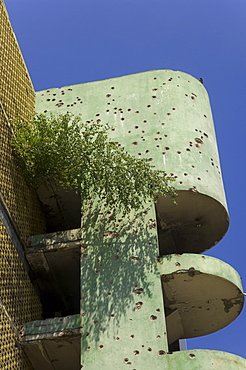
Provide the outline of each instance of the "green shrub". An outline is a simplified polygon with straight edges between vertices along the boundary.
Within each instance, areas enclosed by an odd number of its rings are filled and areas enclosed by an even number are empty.
[[[117,204],[126,212],[132,209],[138,209],[144,201],[151,199],[155,200],[157,194],[174,196],[175,192],[169,181],[173,180],[162,171],[155,170],[146,159],[138,159],[128,153],[117,143],[109,139],[108,134],[109,126],[96,123],[83,123],[80,117],[67,113],[63,115],[35,114],[29,122],[17,121],[14,128],[15,135],[12,141],[13,152],[19,166],[30,183],[36,187],[45,184],[48,188],[51,183],[66,189],[76,189],[80,192],[82,200],[92,196],[103,196],[109,206],[113,207]]]

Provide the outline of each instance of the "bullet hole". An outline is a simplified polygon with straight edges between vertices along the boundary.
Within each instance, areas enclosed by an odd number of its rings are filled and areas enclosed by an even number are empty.
[[[195,168],[195,166],[193,165],[190,167]]]
[[[157,145],[155,146],[158,148],[161,146]]]
[[[139,295],[143,293],[144,289],[142,288],[138,288],[134,290],[133,289],[133,293],[137,295]]]
[[[125,119],[126,118],[121,118],[121,121],[124,121]]]
[[[117,336],[115,340],[118,341],[121,339],[118,337]]]
[[[156,134],[160,134],[160,132],[156,132]]]
[[[150,108],[151,106],[152,105],[147,105],[147,108]]]
[[[159,339],[162,337],[159,335],[158,334],[156,338]]]
[[[167,113],[168,116],[172,115],[170,114],[172,113]]]
[[[110,317],[114,318],[116,316],[113,314],[111,314]]]
[[[108,102],[107,105],[110,105],[112,103]]]
[[[156,96],[152,96],[152,98],[156,98]]]
[[[70,88],[68,88],[68,91],[72,91],[72,89]]]
[[[155,115],[158,113],[153,113]]]
[[[193,96],[190,97],[192,98],[190,99],[195,100],[195,97]]]
[[[145,123],[147,123],[147,120],[142,121]]]
[[[148,161],[152,161],[154,159],[152,158],[148,158]]]
[[[87,347],[87,350],[90,350],[91,348],[92,347]]]
[[[135,129],[138,129],[139,127],[140,126],[135,126]]]
[[[115,89],[116,88],[112,86],[111,89]]]
[[[110,292],[107,293],[108,297],[109,296],[113,294]]]
[[[52,99],[52,101],[55,101],[57,99]]]
[[[172,81],[172,78],[169,78],[168,81]]]
[[[108,99],[111,95],[112,94],[107,94],[106,96]]]
[[[165,150],[169,150],[170,148],[169,147],[165,147]]]
[[[195,141],[199,144],[203,144],[203,140],[199,138],[195,138]]]
[[[181,151],[177,151],[178,154],[181,154]]]
[[[149,153],[149,150],[146,150],[145,153]]]
[[[46,99],[46,101],[50,101],[50,99]]]
[[[111,131],[115,131],[115,128],[112,128]]]
[[[187,176],[189,174],[185,173],[184,172],[184,176]]]
[[[98,113],[94,116],[100,116],[100,114]]]
[[[98,320],[94,320],[93,323],[96,324],[98,323]]]
[[[87,338],[90,334],[88,331],[86,334],[86,336]]]
[[[147,351],[150,352],[152,352],[152,348],[148,347]]]
[[[175,265],[176,267],[180,267],[182,265],[178,262],[176,262]]]
[[[199,150],[199,154],[202,154],[201,150],[200,152]]]
[[[159,356],[164,356],[165,355],[165,351],[163,350],[159,350],[158,353]]]
[[[154,138],[155,141],[159,140],[157,139],[159,138]]]
[[[179,184],[183,184],[182,180],[181,182],[180,180]]]
[[[207,139],[208,137],[208,136],[205,132],[204,135]]]
[[[165,155],[166,153],[167,152],[162,152],[162,155]]]
[[[211,165],[214,166],[214,164],[215,163],[211,162]]]
[[[140,111],[135,111],[136,114],[140,113],[138,112]]]
[[[202,259],[206,259],[206,257],[204,256],[202,256]]]
[[[172,108],[172,110],[176,110],[176,108]]]
[[[130,338],[133,339],[134,339],[134,335],[130,335]]]
[[[153,91],[157,91],[159,89],[155,88],[153,89],[151,90]]]
[[[143,131],[142,129],[142,133],[145,133],[144,129]]]
[[[104,346],[103,345],[99,345],[99,347],[98,347],[100,350],[103,349]]]
[[[157,307],[156,312],[160,312],[160,309],[158,308]]]
[[[199,178],[198,176],[197,180],[201,180],[200,176]]]
[[[192,359],[196,357],[194,354],[189,354],[189,357]]]
[[[158,78],[154,77],[154,81],[155,80]]]
[[[51,91],[49,90],[45,91],[48,93]]]
[[[142,349],[143,348],[146,346],[142,345]]]
[[[128,133],[131,133],[131,131],[128,131]]]
[[[139,351],[137,350],[133,351],[133,352],[135,356],[139,355]]]
[[[177,87],[180,87],[180,85],[177,85]]]
[[[187,96],[189,95],[185,94],[186,97],[189,97]]]
[[[142,308],[143,304],[143,302],[137,302],[135,305],[135,310],[140,310]]]
[[[157,316],[153,315],[151,315],[150,318],[151,321],[153,321],[157,320]]]
[[[186,151],[190,151],[190,149],[188,148],[186,148]]]
[[[65,103],[59,103],[55,105],[58,107],[60,107]]]
[[[164,123],[160,124],[163,126],[166,124]]]
[[[124,362],[128,362],[129,360],[130,359],[126,358],[125,357]]]
[[[204,113],[204,117],[207,118],[207,117]]]
[[[112,101],[115,101],[115,99],[112,99]]]
[[[133,256],[131,256],[130,259],[132,262],[136,262],[139,261],[139,257]]]
[[[133,142],[132,145],[138,145],[138,143],[137,142]]]

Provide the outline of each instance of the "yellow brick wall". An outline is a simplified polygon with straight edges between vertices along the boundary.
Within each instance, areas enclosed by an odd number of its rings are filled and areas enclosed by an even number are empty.
[[[10,123],[18,116],[25,120],[33,113],[35,96],[32,84],[16,40],[10,24],[3,0],[0,0],[0,190],[12,216],[18,227],[22,240],[26,240],[27,236],[44,232],[44,222],[35,192],[30,189],[18,171],[12,158],[10,144],[12,132]],[[20,328],[23,322],[41,319],[41,305],[28,276],[23,267],[16,250],[0,219],[0,368],[4,370],[12,370],[21,369],[27,370],[32,368],[19,345],[16,333]]]

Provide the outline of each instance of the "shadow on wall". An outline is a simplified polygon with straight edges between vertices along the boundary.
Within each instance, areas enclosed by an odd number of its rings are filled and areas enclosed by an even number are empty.
[[[109,336],[117,340],[122,325],[134,327],[135,313],[145,306],[150,306],[150,311],[145,313],[149,317],[155,313],[151,311],[151,300],[155,294],[154,290],[156,281],[160,279],[156,264],[159,251],[157,241],[154,205],[150,204],[141,211],[122,217],[119,212],[112,212],[101,202],[91,201],[83,215],[82,221],[83,241],[87,246],[82,250],[81,267],[81,289],[82,325],[84,329],[82,336],[82,351],[88,349],[93,344],[97,346],[102,337]]]

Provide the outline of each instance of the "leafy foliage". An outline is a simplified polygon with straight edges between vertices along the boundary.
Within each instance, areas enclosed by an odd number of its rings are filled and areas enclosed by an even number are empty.
[[[28,180],[37,187],[41,184],[49,185],[51,181],[61,187],[67,189],[76,188],[81,194],[82,199],[99,195],[105,199],[107,204],[113,208],[116,204],[127,212],[131,209],[138,209],[144,200],[155,199],[157,194],[169,195],[173,196],[175,192],[173,188],[169,183],[172,179],[166,176],[164,172],[155,170],[146,159],[138,159],[128,153],[117,143],[109,139],[108,134],[109,126],[96,123],[82,123],[80,117],[67,113],[63,115],[55,115],[35,114],[32,118],[30,123],[19,121],[15,123],[15,135],[12,141],[13,151],[18,163]]]

